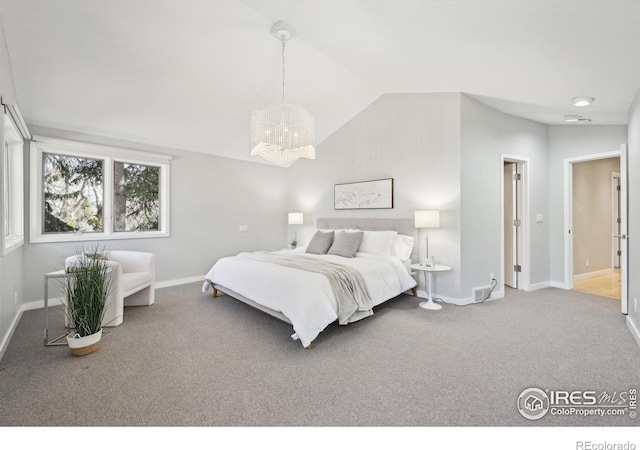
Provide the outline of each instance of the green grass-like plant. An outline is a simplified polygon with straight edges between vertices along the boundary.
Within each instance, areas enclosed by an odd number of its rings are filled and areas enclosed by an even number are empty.
[[[107,259],[103,256],[104,251],[96,247],[88,251],[79,248],[77,261],[71,266],[67,268],[69,274],[64,285],[64,291],[66,302],[66,313],[68,317],[69,324],[80,337],[91,335],[101,330],[106,307],[106,302],[112,286],[111,268]]]

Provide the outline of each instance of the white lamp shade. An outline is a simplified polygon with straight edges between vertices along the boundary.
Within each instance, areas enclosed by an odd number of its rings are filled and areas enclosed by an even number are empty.
[[[291,224],[296,225],[303,224],[303,213],[299,212],[296,212],[292,213],[288,213],[288,223]]]
[[[250,156],[259,155],[274,164],[285,165],[301,158],[316,159],[316,154],[314,143],[314,117],[299,105],[281,104],[259,110],[252,111],[250,118],[250,133],[251,147]]]
[[[416,228],[439,228],[440,224],[439,215],[439,210],[429,210],[427,211],[415,211],[415,216],[414,216]]]

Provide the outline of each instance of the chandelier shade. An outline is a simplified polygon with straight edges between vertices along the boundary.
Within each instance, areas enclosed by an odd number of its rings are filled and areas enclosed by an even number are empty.
[[[301,106],[285,103],[285,43],[293,34],[293,30],[283,23],[278,21],[272,28],[271,33],[282,42],[282,96],[280,104],[271,106],[264,109],[252,111],[250,115],[250,156],[259,155],[271,163],[279,165],[285,165],[293,162],[299,158],[316,159],[316,153],[314,145],[315,133],[314,117]]]
[[[289,163],[301,157],[312,159],[316,159],[316,152],[314,146],[315,129],[313,116],[303,108],[297,105],[283,103],[283,104],[271,106],[261,110],[252,111],[250,116],[251,156],[259,155],[272,163],[281,165]]]

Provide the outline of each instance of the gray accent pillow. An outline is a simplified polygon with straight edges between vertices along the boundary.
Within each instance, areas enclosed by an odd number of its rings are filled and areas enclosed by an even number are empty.
[[[353,232],[341,231],[335,232],[333,243],[327,254],[336,255],[351,258],[355,257],[365,232],[359,231]]]
[[[334,237],[334,231],[324,232],[318,230],[314,235],[308,245],[305,253],[320,254],[326,254],[330,248],[332,244]]]

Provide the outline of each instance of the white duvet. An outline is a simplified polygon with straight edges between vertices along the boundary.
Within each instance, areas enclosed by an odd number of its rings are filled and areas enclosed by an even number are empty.
[[[326,327],[337,319],[337,303],[329,282],[325,276],[318,273],[295,269],[272,263],[243,258],[242,253],[237,256],[220,258],[206,275],[203,291],[208,290],[213,283],[227,288],[266,307],[284,314],[290,321],[297,336],[306,348]],[[355,258],[348,258],[332,255],[317,255],[304,253],[304,255],[354,267],[363,275],[368,292],[376,306],[416,286],[416,282],[409,274],[406,267],[399,258],[358,252]],[[290,254],[293,251],[272,252]]]

